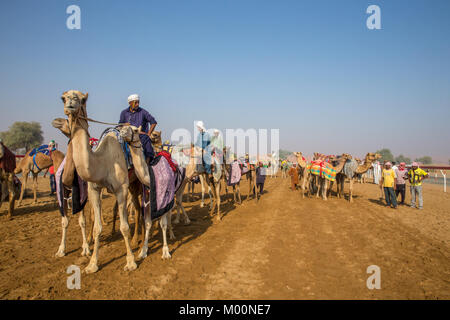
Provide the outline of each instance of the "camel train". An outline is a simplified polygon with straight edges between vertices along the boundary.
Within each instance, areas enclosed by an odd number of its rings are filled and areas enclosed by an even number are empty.
[[[33,203],[37,203],[37,174],[53,165],[55,167],[57,186],[57,199],[61,214],[62,238],[55,257],[65,256],[67,230],[69,222],[69,200],[73,214],[77,213],[82,235],[81,256],[92,256],[84,272],[91,273],[98,271],[100,236],[104,224],[102,212],[102,191],[114,194],[113,220],[111,233],[115,232],[116,217],[119,216],[119,228],[124,240],[126,255],[124,270],[131,271],[138,268],[131,248],[138,245],[141,233],[141,246],[136,259],[146,259],[148,252],[148,243],[154,221],[159,222],[163,238],[162,259],[171,259],[167,238],[167,230],[171,239],[175,238],[172,226],[172,212],[175,207],[177,211],[174,223],[179,223],[181,214],[186,225],[190,220],[183,206],[183,196],[187,185],[190,200],[193,192],[193,179],[198,177],[201,184],[201,207],[204,207],[204,195],[207,189],[210,199],[209,212],[211,217],[216,216],[217,221],[221,221],[221,185],[224,184],[226,195],[231,185],[234,204],[241,204],[240,184],[245,176],[249,186],[247,200],[259,199],[256,178],[255,166],[241,162],[226,148],[216,153],[212,163],[212,175],[198,168],[204,150],[192,144],[170,155],[162,150],[161,131],[154,131],[150,138],[158,156],[150,165],[146,164],[139,135],[142,129],[127,124],[117,125],[113,128],[108,128],[102,135],[95,149],[90,146],[89,120],[86,107],[88,95],[76,90],[70,90],[62,94],[63,110],[67,118],[55,118],[51,124],[69,138],[67,154],[55,150],[47,154],[29,151],[16,167],[15,156],[0,142],[0,200],[9,199],[8,217],[12,216],[15,199],[21,204],[29,173],[33,175]],[[350,180],[349,201],[352,201],[354,180],[369,169],[374,161],[380,158],[379,154],[368,153],[361,164],[350,155],[345,153],[340,156],[326,156],[315,152],[313,161],[307,162],[301,152],[295,152],[298,173],[302,183],[302,197],[314,193],[326,200],[333,185],[336,181],[338,198],[343,197],[345,179]],[[279,160],[277,155],[269,155],[267,161],[267,176],[276,177]],[[88,199],[91,207],[91,227],[87,236],[84,208]],[[127,212],[134,212],[135,227],[132,240]],[[23,175],[23,183],[21,187],[15,174]],[[286,176],[286,163],[282,168],[282,175]],[[89,246],[92,239],[94,243],[92,255]]]

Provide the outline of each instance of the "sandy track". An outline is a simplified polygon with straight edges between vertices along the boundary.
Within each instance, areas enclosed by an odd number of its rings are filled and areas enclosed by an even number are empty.
[[[220,224],[208,217],[208,208],[199,208],[199,201],[184,204],[192,220],[192,225],[176,225],[174,231],[177,239],[169,242],[172,258],[169,262],[161,260],[161,233],[155,229],[150,243],[149,256],[138,264],[138,270],[129,273],[122,270],[125,263],[125,249],[120,231],[111,236],[111,213],[113,197],[108,197],[103,201],[106,224],[103,229],[99,263],[100,269],[96,274],[82,275],[82,290],[70,290],[66,289],[67,267],[73,264],[86,267],[88,260],[80,256],[81,234],[76,217],[72,219],[68,230],[67,253],[64,258],[54,258],[60,239],[60,217],[53,200],[47,196],[48,181],[41,179],[40,184],[45,191],[41,194],[37,205],[30,204],[31,199],[26,199],[25,206],[18,209],[13,220],[8,221],[5,215],[6,205],[1,209],[0,242],[0,299],[236,299],[420,299],[450,299],[450,293],[450,209],[450,197],[437,186],[425,185],[425,209],[421,211],[405,207],[395,210],[383,207],[378,200],[379,190],[372,184],[356,185],[356,196],[353,204],[334,198],[326,202],[319,199],[301,199],[300,193],[288,190],[288,179],[267,179],[266,192],[259,203],[251,201],[236,206],[223,198],[225,216]],[[381,290],[368,290],[366,286],[366,268],[373,263],[381,268]],[[247,183],[243,188],[246,196]]]

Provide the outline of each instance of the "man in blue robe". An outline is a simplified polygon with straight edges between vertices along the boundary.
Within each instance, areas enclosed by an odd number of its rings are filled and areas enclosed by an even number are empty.
[[[141,141],[144,153],[145,158],[148,165],[152,161],[154,157],[154,153],[150,137],[157,124],[156,120],[154,118],[148,111],[144,109],[139,106],[140,100],[139,96],[136,94],[132,94],[128,98],[129,107],[121,112],[119,122],[120,124],[127,123],[136,127],[141,127],[141,131],[139,136]]]
[[[198,134],[197,139],[195,145],[203,150],[202,163],[203,164],[198,164],[197,168],[197,172],[201,173],[204,172],[203,169],[209,174],[211,174],[211,164],[212,160],[209,146],[211,141],[211,139],[209,135],[206,131],[206,130],[202,121],[198,121],[196,125],[197,129],[198,129],[200,134]]]

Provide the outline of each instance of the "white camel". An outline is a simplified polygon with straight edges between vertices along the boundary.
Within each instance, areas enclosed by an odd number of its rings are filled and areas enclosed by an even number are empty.
[[[120,229],[123,236],[127,252],[126,263],[124,270],[129,271],[135,270],[137,267],[130,243],[130,230],[127,219],[126,210],[126,200],[129,184],[127,167],[124,155],[121,147],[116,137],[113,133],[107,135],[94,151],[90,148],[86,104],[88,95],[75,90],[71,90],[63,93],[62,98],[64,105],[64,112],[68,117],[71,138],[67,154],[69,161],[73,161],[73,165],[81,179],[88,182],[88,196],[94,211],[94,237],[95,241],[93,253],[89,263],[85,270],[86,273],[92,273],[98,271],[98,255],[100,239],[100,235],[102,230],[101,215],[101,200],[100,196],[102,188],[106,188],[109,193],[114,193],[118,204],[118,209],[120,220]],[[61,121],[54,121],[53,124],[57,129]],[[72,165],[69,163],[69,170]]]

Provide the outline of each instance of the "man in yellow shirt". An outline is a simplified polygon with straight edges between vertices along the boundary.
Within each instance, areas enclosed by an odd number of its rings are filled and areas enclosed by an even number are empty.
[[[422,182],[423,180],[429,177],[428,173],[422,169],[418,167],[418,162],[412,162],[412,168],[408,171],[408,175],[410,184],[411,200],[411,208],[416,208],[416,196],[418,197],[419,205],[418,209],[423,209],[423,205]]]
[[[380,189],[381,187],[384,189],[385,199],[387,204],[385,205],[397,209],[397,200],[395,194],[395,186],[397,182],[397,177],[395,172],[392,168],[392,164],[390,162],[386,162],[385,167],[382,172],[382,176],[380,184]]]

